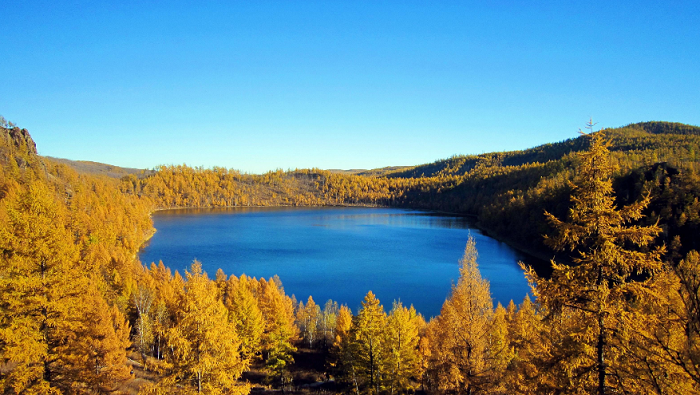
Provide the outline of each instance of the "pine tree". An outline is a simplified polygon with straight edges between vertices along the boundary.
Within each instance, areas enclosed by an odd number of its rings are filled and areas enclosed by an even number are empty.
[[[552,262],[553,272],[550,280],[541,279],[531,269],[528,274],[536,285],[535,293],[548,316],[548,324],[563,323],[562,336],[553,352],[563,370],[561,374],[562,380],[555,386],[563,386],[574,392],[582,390],[603,394],[620,388],[620,381],[610,373],[615,364],[624,362],[617,359],[622,351],[619,346],[623,332],[618,331],[628,318],[640,312],[634,310],[635,301],[647,297],[650,280],[640,280],[634,277],[643,274],[651,276],[661,269],[661,249],[643,251],[661,230],[658,226],[641,227],[630,224],[642,217],[642,211],[649,203],[649,197],[620,209],[616,209],[611,178],[613,172],[604,131],[588,134],[591,142],[590,148],[579,155],[580,161],[578,172],[572,185],[571,208],[566,222],[546,213],[548,219],[556,231],[556,235],[546,241],[555,249],[576,251],[572,266]]]

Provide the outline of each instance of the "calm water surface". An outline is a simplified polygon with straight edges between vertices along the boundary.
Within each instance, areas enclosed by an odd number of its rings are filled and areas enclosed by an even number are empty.
[[[491,282],[491,290],[495,300],[505,305],[511,300],[520,303],[530,288],[516,262],[527,258],[508,246],[484,235],[470,225],[466,218],[399,209],[355,208],[236,208],[230,209],[192,209],[160,211],[152,215],[157,232],[140,254],[143,263],[163,261],[166,265],[183,274],[195,258],[200,261],[212,279],[219,267],[229,274],[269,278],[276,274],[281,278],[286,293],[304,301],[311,295],[321,305],[330,299],[346,304],[356,313],[367,290],[372,290],[389,312],[393,300],[400,300],[406,305],[412,304],[427,317],[437,315],[452,286],[459,276],[459,262],[470,233],[476,240],[481,274]]]

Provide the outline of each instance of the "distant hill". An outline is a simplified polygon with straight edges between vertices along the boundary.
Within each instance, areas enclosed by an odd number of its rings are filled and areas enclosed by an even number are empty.
[[[543,214],[546,210],[563,219],[568,215],[570,188],[568,181],[572,179],[578,159],[575,153],[588,148],[587,136],[581,136],[560,142],[543,145],[526,150],[453,157],[387,174],[388,178],[419,181],[424,180],[420,188],[412,188],[402,196],[401,203],[412,207],[455,212],[477,216],[481,227],[491,234],[514,245],[542,256],[549,250],[543,243],[543,235],[552,231]],[[612,163],[616,166],[614,185],[619,204],[625,204],[639,199],[648,192],[653,198],[644,221],[652,223],[658,220],[664,231],[660,239],[668,246],[673,244],[679,246],[681,252],[700,248],[700,168],[700,127],[668,122],[643,122],[604,131],[609,139]]]
[[[653,134],[680,134],[687,135],[685,134],[700,135],[700,127],[691,125],[681,124],[683,123],[667,122],[652,121],[648,122],[644,122],[627,125],[625,128],[629,128],[640,129]]]
[[[48,157],[44,157],[50,160],[64,164],[72,168],[79,173],[95,175],[105,175],[112,178],[120,178],[132,174],[138,177],[145,177],[156,173],[152,170],[150,170],[131,168],[125,168],[97,162],[87,161],[79,161],[60,158]]]
[[[337,169],[328,169],[329,172],[336,174],[352,175],[367,176],[373,176],[378,177],[387,175],[387,174],[413,168],[413,166],[388,166],[388,167],[366,170],[368,169],[351,169],[347,170]]]
[[[520,151],[495,152],[476,155],[458,155],[426,164],[391,171],[384,174],[389,177],[408,178],[429,177],[451,175],[466,175],[478,165],[487,166],[519,166],[527,164],[542,163],[560,159],[573,152],[577,152],[587,148],[581,136],[554,143],[546,144]],[[620,128],[608,129],[612,142],[611,151],[645,150],[654,146],[667,145],[651,135],[677,135],[700,136],[700,127],[679,123],[654,121],[630,124]]]

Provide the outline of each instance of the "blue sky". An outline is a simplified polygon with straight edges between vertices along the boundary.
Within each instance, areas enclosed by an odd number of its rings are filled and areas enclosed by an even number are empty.
[[[459,154],[521,149],[573,137],[590,117],[606,128],[642,121],[661,120],[700,125],[700,2],[696,1],[526,1],[461,1],[457,2],[401,1],[311,1],[191,2],[121,1],[117,2],[17,1],[0,1],[3,28],[0,34],[0,115],[28,129],[36,141],[40,154],[140,168],[186,163],[193,166],[221,166],[257,173],[278,168],[373,168],[394,165],[416,165]]]

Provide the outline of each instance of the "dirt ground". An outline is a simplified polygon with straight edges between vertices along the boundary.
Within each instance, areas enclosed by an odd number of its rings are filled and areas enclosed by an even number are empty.
[[[262,362],[256,362],[249,371],[244,373],[242,379],[251,384],[251,394],[261,395],[268,394],[321,394],[330,395],[343,393],[342,388],[336,384],[332,377],[325,376],[325,370],[326,353],[318,350],[313,350],[306,348],[300,348],[293,355],[295,363],[289,367],[292,378],[292,382],[285,390],[277,389],[267,384],[267,374],[264,372]],[[132,369],[132,378],[119,389],[120,393],[127,395],[136,395],[142,386],[156,381],[158,376],[141,363],[141,359],[138,353],[129,353],[128,364]]]

